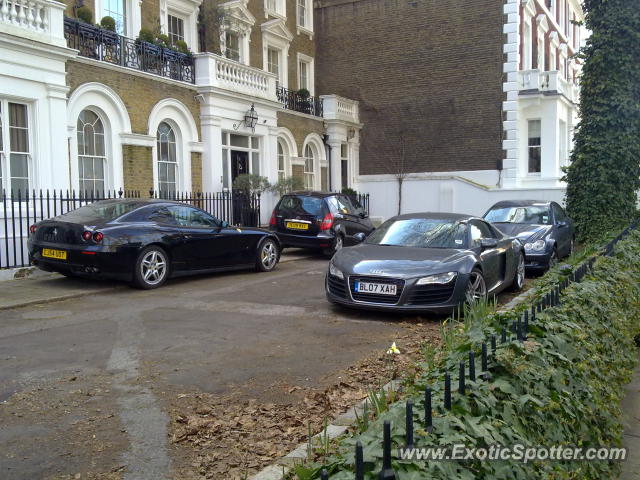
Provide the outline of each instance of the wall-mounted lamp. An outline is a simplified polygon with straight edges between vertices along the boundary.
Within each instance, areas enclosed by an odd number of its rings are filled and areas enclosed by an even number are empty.
[[[356,132],[355,128],[349,128],[347,133],[348,139],[353,139],[355,136]]]
[[[245,114],[244,119],[237,124],[233,125],[234,130],[238,130],[241,124],[243,124],[254,132],[256,125],[258,121],[258,116],[253,103],[250,108]]]

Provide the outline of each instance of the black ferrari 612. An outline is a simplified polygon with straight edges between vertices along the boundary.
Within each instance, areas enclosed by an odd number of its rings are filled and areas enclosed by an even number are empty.
[[[278,263],[281,249],[277,237],[267,230],[232,226],[191,205],[163,200],[117,199],[95,202],[54,218],[31,225],[28,246],[31,263],[43,270],[57,272],[69,276],[101,276],[131,281],[139,288],[148,289],[160,287],[170,276],[217,271],[250,268],[265,272],[273,270]]]

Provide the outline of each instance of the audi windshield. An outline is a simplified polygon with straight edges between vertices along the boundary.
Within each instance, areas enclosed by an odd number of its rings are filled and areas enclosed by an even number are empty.
[[[371,233],[365,242],[372,245],[429,248],[458,249],[467,247],[466,224],[448,219],[433,219],[414,218],[410,219],[403,219],[389,220]]]

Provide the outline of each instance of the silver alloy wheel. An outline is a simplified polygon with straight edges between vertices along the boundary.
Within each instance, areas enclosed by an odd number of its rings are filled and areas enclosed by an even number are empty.
[[[263,246],[261,252],[261,260],[262,264],[265,269],[270,270],[274,267],[277,262],[278,254],[277,248],[273,241],[266,241]]]
[[[487,294],[486,285],[483,277],[481,273],[477,271],[472,271],[469,278],[469,282],[467,292],[467,301],[470,303],[474,303],[480,300],[485,299]]]
[[[570,256],[574,253],[575,245],[575,239],[573,238],[572,237],[570,245],[570,249],[569,256]]]
[[[557,254],[555,248],[551,255],[548,264],[548,269],[552,269],[558,262],[558,259]]]
[[[163,253],[157,250],[151,250],[145,254],[140,264],[141,275],[144,282],[149,285],[157,285],[164,279],[167,269],[167,262]]]
[[[519,290],[523,287],[525,279],[525,259],[523,254],[520,254],[519,257],[516,274],[516,285]]]
[[[341,235],[337,235],[334,248],[334,252],[336,252],[340,251],[343,247],[343,239]]]

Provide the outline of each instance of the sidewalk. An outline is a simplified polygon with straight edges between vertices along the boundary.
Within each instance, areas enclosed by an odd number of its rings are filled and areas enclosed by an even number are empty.
[[[624,427],[623,446],[627,448],[627,459],[623,464],[623,469],[619,480],[640,480],[640,363],[635,372],[632,381],[626,388],[626,395],[622,403],[623,414],[624,416],[623,423]]]
[[[84,280],[67,278],[62,275],[38,271],[24,278],[0,282],[0,311],[12,308],[40,303],[48,303],[102,292],[124,287],[127,284],[108,281],[94,281],[88,282]]]

